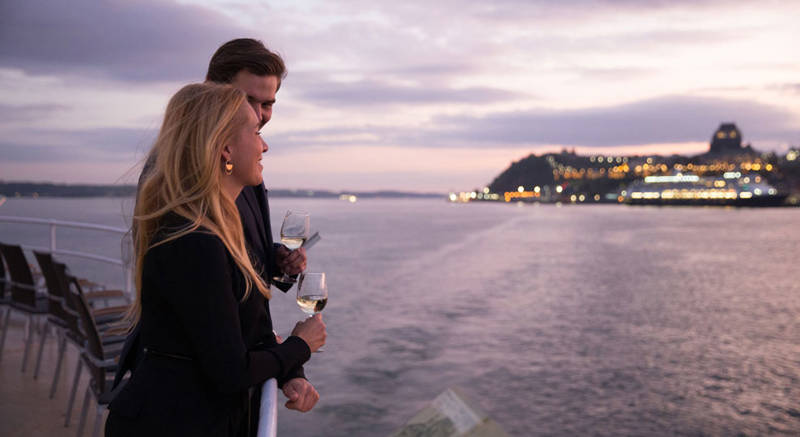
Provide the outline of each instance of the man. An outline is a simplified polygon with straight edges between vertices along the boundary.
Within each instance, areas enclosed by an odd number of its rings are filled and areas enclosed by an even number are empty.
[[[273,106],[276,100],[276,94],[286,73],[285,66],[280,56],[268,50],[260,41],[244,38],[230,41],[222,45],[211,58],[206,80],[221,83],[229,83],[245,92],[249,103],[260,118],[262,127],[271,120]],[[307,260],[304,248],[290,251],[283,245],[273,243],[271,230],[267,192],[263,184],[257,186],[246,187],[236,201],[242,219],[245,236],[251,257],[256,260],[262,269],[262,276],[269,284],[272,277],[284,272],[294,276],[305,270]],[[313,386],[307,381],[301,367],[294,377],[282,384],[282,390],[289,400],[286,404],[287,408],[305,412],[312,408],[320,397]],[[249,320],[258,324],[254,329],[264,329],[265,317],[269,320],[269,302],[265,300],[266,314],[254,315]],[[287,291],[291,285],[277,283],[278,288]],[[260,399],[260,392],[256,390],[255,400]],[[253,402],[256,413],[257,418],[258,402]]]
[[[270,120],[277,92],[286,73],[285,66],[280,56],[270,51],[259,41],[252,39],[236,39],[223,44],[210,59],[206,80],[221,83],[228,83],[246,93],[247,100],[258,116],[262,127]],[[267,283],[272,282],[271,278],[284,273],[295,275],[305,270],[307,260],[304,248],[291,251],[284,246],[273,242],[271,230],[267,192],[263,183],[257,186],[245,187],[236,201],[241,217],[248,250],[254,265]],[[251,293],[252,298],[264,300],[261,306],[250,305],[249,308],[258,308],[257,312],[239,315],[243,326],[243,336],[249,348],[265,348],[278,341],[273,333],[268,301],[258,293]],[[311,410],[319,398],[317,391],[306,379],[302,367],[295,370],[288,379],[279,383],[288,400],[285,404],[287,408],[305,412]],[[127,371],[134,369],[142,356],[138,342],[137,329],[129,335],[124,347],[114,385],[118,385]],[[254,430],[257,425],[261,391],[254,389],[251,401],[250,435],[255,435]],[[276,287],[287,292],[291,284],[274,283]],[[145,164],[140,181],[146,174],[149,165]]]

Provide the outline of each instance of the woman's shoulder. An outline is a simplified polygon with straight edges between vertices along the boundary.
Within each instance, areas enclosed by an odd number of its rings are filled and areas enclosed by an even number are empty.
[[[197,254],[208,255],[210,251],[218,251],[226,254],[227,251],[221,239],[207,228],[200,226],[187,232],[185,232],[193,227],[193,223],[189,220],[175,214],[170,214],[163,222],[159,230],[154,237],[152,249],[158,249],[158,252],[182,252],[188,254]],[[173,237],[177,234],[177,238]]]

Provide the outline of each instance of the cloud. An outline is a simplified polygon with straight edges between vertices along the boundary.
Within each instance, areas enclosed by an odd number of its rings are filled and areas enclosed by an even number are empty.
[[[378,81],[369,80],[352,83],[339,83],[331,82],[311,84],[300,87],[302,97],[317,103],[349,106],[397,104],[436,103],[489,103],[516,99],[527,97],[525,94],[512,92],[500,89],[487,87],[472,87],[459,89],[439,87],[393,85]]]
[[[558,111],[538,110],[498,113],[483,117],[441,117],[433,124],[445,126],[436,136],[476,144],[556,144],[605,147],[610,146],[698,141],[707,141],[721,122],[736,122],[742,132],[745,140],[796,138],[800,133],[793,114],[781,108],[753,101],[706,97],[666,96],[627,104],[605,107]]]
[[[242,35],[245,31],[223,15],[198,6],[180,5],[171,1],[138,0],[134,2],[109,0],[102,1],[84,0],[57,1],[33,0],[3,1],[0,7],[0,66],[24,69],[27,73],[44,74],[71,72],[77,74],[99,75],[133,81],[198,79],[206,69],[208,60],[215,49],[223,42]]]
[[[433,148],[468,148],[561,145],[592,147],[611,147],[653,144],[697,142],[707,142],[721,122],[735,122],[743,133],[745,141],[756,141],[785,140],[800,137],[800,128],[793,114],[781,108],[753,101],[705,97],[667,96],[619,105],[569,110],[554,110],[540,109],[510,112],[498,112],[485,116],[437,116],[428,123],[411,129],[400,126],[335,127],[284,132],[268,137],[267,141],[276,146],[275,153],[310,146],[344,146],[350,144],[378,146],[411,146]]]
[[[767,87],[767,89],[776,91],[783,92],[790,94],[800,94],[800,82],[796,83],[787,83],[775,84]]]
[[[41,130],[34,132],[27,130],[6,133],[3,139],[0,139],[0,160],[7,162],[129,162],[133,164],[145,155],[155,138],[156,132],[151,129],[113,128],[101,128],[79,131],[57,130]]]
[[[588,68],[572,67],[562,69],[565,74],[575,74],[583,80],[610,81],[615,81],[632,80],[654,76],[658,72],[652,68],[630,67],[604,68]]]
[[[568,0],[556,2],[549,0],[498,0],[490,2],[466,2],[459,0],[442,0],[435,2],[396,2],[390,7],[381,4],[380,8],[376,7],[377,3],[367,0],[351,0],[337,2],[340,8],[342,3],[354,10],[365,11],[377,9],[390,10],[393,16],[416,16],[423,20],[429,17],[438,19],[443,16],[452,15],[467,15],[485,19],[492,19],[500,21],[515,21],[536,19],[546,21],[555,18],[568,18],[573,19],[577,16],[595,16],[599,13],[646,12],[677,8],[710,8],[721,7],[737,4],[747,4],[746,0]]]
[[[42,104],[20,105],[19,106],[13,105],[0,104],[0,125],[10,122],[25,121],[45,120],[52,116],[59,111],[68,110],[69,106],[58,104],[48,105]]]

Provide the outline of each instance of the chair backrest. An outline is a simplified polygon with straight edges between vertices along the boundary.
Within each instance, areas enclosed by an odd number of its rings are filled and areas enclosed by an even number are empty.
[[[66,270],[66,266],[58,262],[54,262],[57,266],[60,264],[60,269],[68,280],[69,284],[68,299],[72,299],[74,306],[77,310],[86,340],[86,352],[90,359],[84,361],[91,373],[95,384],[94,389],[101,394],[105,389],[105,384],[106,374],[105,369],[93,363],[92,358],[98,361],[104,361],[104,351],[102,341],[90,307],[77,278],[70,275]]]
[[[74,337],[83,343],[85,338],[77,305],[74,298],[71,296],[73,292],[70,287],[70,277],[65,264],[53,260],[52,264],[53,268],[54,279],[58,282],[58,288],[63,291],[63,298],[65,314],[65,320],[67,327]]]
[[[64,308],[64,291],[61,283],[58,279],[58,273],[55,269],[54,260],[51,254],[45,252],[33,251],[35,257],[40,267],[41,272],[44,278],[48,295],[48,310],[51,315],[65,321],[66,323],[66,314]]]
[[[11,282],[12,300],[32,307],[36,307],[36,290],[33,275],[20,245],[9,245],[0,243],[0,249],[6,262],[9,271]]]
[[[8,279],[6,275],[6,270],[5,265],[2,254],[0,251],[0,299],[4,298],[6,291],[7,287]]]

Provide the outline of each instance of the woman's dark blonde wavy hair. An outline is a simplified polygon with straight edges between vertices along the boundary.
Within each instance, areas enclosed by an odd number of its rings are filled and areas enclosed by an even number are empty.
[[[222,155],[223,147],[233,139],[236,128],[246,121],[236,116],[240,107],[246,104],[245,94],[232,86],[208,83],[186,85],[172,97],[168,105],[160,132],[150,152],[148,161],[154,163],[139,187],[134,213],[132,234],[134,238],[136,275],[136,297],[128,316],[135,326],[141,315],[142,278],[144,257],[149,249],[181,237],[202,227],[219,238],[232,256],[245,279],[246,289],[243,300],[247,298],[253,287],[268,299],[272,296],[269,289],[254,268],[246,250],[242,226],[235,200],[223,192],[221,180],[225,176]],[[189,224],[155,242],[154,238],[161,228],[164,216],[171,212],[187,219]]]

